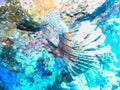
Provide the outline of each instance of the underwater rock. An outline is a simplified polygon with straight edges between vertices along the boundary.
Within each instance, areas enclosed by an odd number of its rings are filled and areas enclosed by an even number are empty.
[[[62,79],[63,82],[72,82],[73,80],[72,76],[67,72],[63,71],[61,71]]]

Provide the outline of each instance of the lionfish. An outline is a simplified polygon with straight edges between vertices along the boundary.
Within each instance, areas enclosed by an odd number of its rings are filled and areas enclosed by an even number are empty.
[[[55,5],[52,0],[31,0],[39,6],[31,7],[39,13],[43,12],[49,15],[48,16],[38,27],[36,27],[34,22],[33,24],[32,21],[25,20],[25,19],[20,22],[17,24],[17,28],[22,30],[34,32],[42,31],[48,42],[51,52],[58,57],[61,58],[62,62],[67,66],[67,70],[73,75],[75,76],[80,74],[86,71],[91,67],[95,67],[99,60],[98,55],[103,53],[107,52],[108,48],[109,47],[102,47],[103,41],[104,43],[105,38],[104,34],[103,34],[101,29],[95,25],[91,24],[91,22],[89,21],[84,21],[78,26],[78,30],[70,30],[60,17],[60,15],[56,9]],[[26,9],[29,10],[28,6]],[[47,2],[49,3],[51,4],[47,4]],[[40,9],[38,7],[41,6]],[[37,11],[36,9],[37,8]]]

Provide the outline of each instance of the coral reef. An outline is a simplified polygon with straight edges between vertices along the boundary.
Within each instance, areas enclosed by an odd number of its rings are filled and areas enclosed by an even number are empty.
[[[58,0],[0,0],[0,90],[120,90],[120,63],[119,59],[120,57],[120,44],[119,46],[120,40],[119,41],[120,36],[120,4],[119,0]],[[98,40],[100,42],[95,42]]]

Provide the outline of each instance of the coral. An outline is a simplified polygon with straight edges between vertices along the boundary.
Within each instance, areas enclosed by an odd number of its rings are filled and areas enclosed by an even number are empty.
[[[0,90],[119,90],[120,82],[120,60],[119,62],[120,54],[120,44],[119,46],[120,40],[120,5],[119,0],[58,0],[0,0]],[[93,43],[94,42],[100,39],[99,37],[95,37],[99,35],[104,36],[100,42],[100,44]],[[91,52],[88,56],[85,54],[91,51],[96,51],[106,46],[108,47],[103,49],[99,52]],[[80,63],[80,67],[73,66],[76,61]],[[96,46],[95,48],[89,48],[85,49],[86,47],[91,45],[92,42],[93,47]],[[94,64],[90,61],[91,59],[96,60],[97,57],[97,60]],[[81,73],[75,76],[76,72]],[[88,37],[91,35],[90,40]],[[82,57],[81,61],[78,60]],[[97,34],[93,33],[97,32]]]

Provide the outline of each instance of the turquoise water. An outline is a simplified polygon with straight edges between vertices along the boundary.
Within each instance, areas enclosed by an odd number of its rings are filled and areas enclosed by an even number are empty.
[[[0,46],[1,47],[0,52],[0,90],[120,90],[120,59],[119,61],[120,55],[120,5],[119,1],[115,0],[106,0],[106,2],[94,11],[92,14],[82,18],[77,18],[75,22],[69,27],[72,28],[76,25],[83,21],[87,20],[91,21],[91,22],[95,20],[97,26],[101,28],[103,33],[106,37],[105,41],[105,45],[110,45],[111,47],[111,53],[107,53],[100,58],[99,63],[100,66],[96,68],[92,68],[89,70],[77,76],[73,77],[67,72],[63,71],[62,67],[66,68],[63,64],[61,65],[61,62],[59,57],[55,57],[52,53],[48,53],[46,49],[41,47],[39,42],[37,38],[41,38],[41,36],[37,37],[36,38],[34,34],[31,34],[31,38],[30,38],[33,43],[37,42],[36,46],[28,45],[27,47],[27,42],[23,44],[18,44],[20,45],[20,48],[17,48],[17,44],[16,46],[8,47],[4,47]],[[31,48],[38,48],[41,50],[36,51]],[[24,44],[26,45],[27,48],[24,48],[27,50],[22,49],[25,47]],[[22,50],[26,52],[23,53]],[[39,35],[39,31],[37,34]]]

